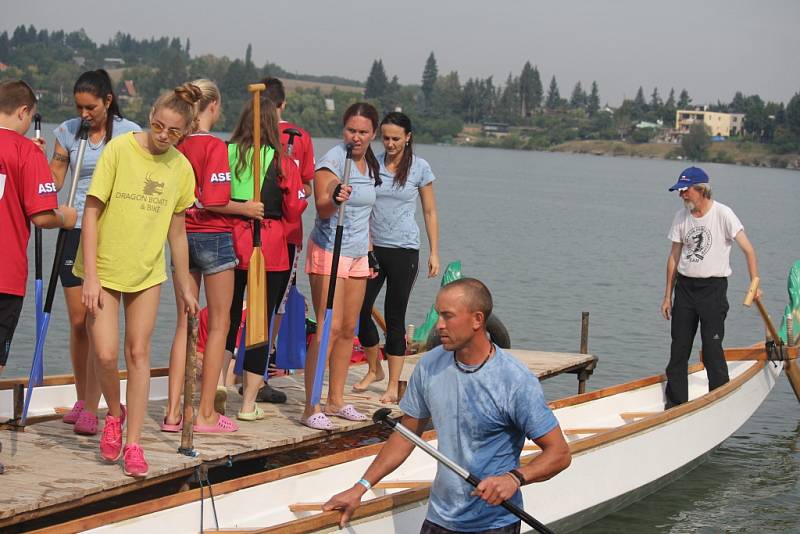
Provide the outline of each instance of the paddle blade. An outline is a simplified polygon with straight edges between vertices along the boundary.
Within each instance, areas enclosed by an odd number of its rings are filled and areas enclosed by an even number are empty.
[[[25,424],[34,387],[42,385],[44,372],[43,367],[43,353],[46,336],[49,324],[50,313],[43,313],[41,328],[37,334],[35,350],[29,376],[28,386],[26,390],[25,399],[21,420],[21,425]]]
[[[281,369],[301,369],[305,367],[306,351],[305,300],[296,287],[292,286],[289,291],[286,303],[284,316],[278,333],[276,363],[277,367]]]
[[[248,349],[266,344],[268,340],[267,315],[267,280],[263,253],[260,247],[254,247],[248,267],[247,302],[248,313],[245,345]]]
[[[42,279],[35,279],[35,302],[36,332],[37,340],[39,334],[41,330],[41,326],[43,319],[43,283]]]
[[[327,309],[324,318],[322,332],[322,336],[320,340],[315,371],[314,382],[312,390],[312,394],[311,405],[317,405],[320,401],[323,381],[326,367],[330,333],[333,313],[331,309]]]
[[[243,372],[243,366],[245,351],[245,345],[246,333],[247,329],[246,324],[241,327],[241,334],[238,341],[236,352],[236,356],[234,370],[234,374],[238,376],[242,376]]]

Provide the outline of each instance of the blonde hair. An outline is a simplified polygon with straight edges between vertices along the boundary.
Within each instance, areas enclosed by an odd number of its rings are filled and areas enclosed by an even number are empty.
[[[151,112],[152,116],[156,111],[162,108],[170,109],[183,117],[186,121],[187,127],[191,127],[194,123],[197,114],[196,105],[201,99],[203,94],[200,88],[192,83],[184,83],[173,90],[162,93],[154,103]]]
[[[196,104],[197,112],[200,113],[204,111],[212,102],[220,102],[221,96],[218,86],[212,81],[208,79],[202,78],[190,82],[190,84],[195,86],[200,89],[202,95],[200,99]]]

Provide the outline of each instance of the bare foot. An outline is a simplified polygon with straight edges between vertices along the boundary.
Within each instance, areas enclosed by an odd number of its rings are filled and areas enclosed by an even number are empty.
[[[353,392],[362,392],[367,390],[369,385],[375,382],[383,380],[385,376],[383,371],[381,367],[378,367],[378,372],[376,373],[369,370],[362,379],[352,387]]]
[[[397,404],[398,400],[398,391],[389,389],[380,397],[380,402],[384,404]]]

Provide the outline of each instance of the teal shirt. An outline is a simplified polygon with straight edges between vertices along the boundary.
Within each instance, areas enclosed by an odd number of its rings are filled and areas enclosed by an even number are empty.
[[[367,175],[361,174],[355,164],[351,164],[349,182],[352,187],[350,198],[345,202],[341,255],[353,258],[361,257],[367,255],[369,244],[369,224],[370,216],[376,195],[374,182],[367,171]],[[331,217],[322,219],[318,214],[310,238],[319,246],[329,251],[333,250],[336,229],[338,222],[338,208]],[[346,155],[345,144],[341,143],[327,152],[316,164],[316,170],[327,169],[334,173],[339,179],[343,180]]]
[[[420,246],[420,231],[415,218],[416,208],[420,189],[433,182],[435,178],[428,162],[414,155],[405,184],[401,188],[394,183],[394,174],[387,170],[384,163],[385,154],[380,154],[378,158],[381,164],[380,169],[382,184],[376,187],[376,200],[373,209],[370,224],[370,231],[373,244],[380,247],[414,249],[418,250]]]
[[[535,439],[553,430],[559,424],[546,402],[539,381],[525,366],[508,353],[495,346],[496,352],[483,368],[473,373],[462,372],[456,366],[452,352],[439,346],[426,353],[415,367],[399,407],[405,414],[418,419],[431,418],[438,437],[438,450],[480,479],[503,474],[517,467],[525,438]],[[427,518],[438,525],[454,531],[480,531],[503,527],[519,520],[501,506],[491,506],[478,497],[472,496],[473,487],[449,469],[439,465],[430,494]],[[522,507],[522,498],[519,490],[511,501]]]

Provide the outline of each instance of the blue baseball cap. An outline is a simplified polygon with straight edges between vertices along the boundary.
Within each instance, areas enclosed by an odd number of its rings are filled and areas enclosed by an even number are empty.
[[[687,188],[697,184],[709,182],[709,178],[705,171],[700,168],[692,166],[682,171],[676,184],[671,187],[668,191],[673,191]]]

